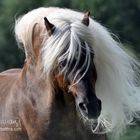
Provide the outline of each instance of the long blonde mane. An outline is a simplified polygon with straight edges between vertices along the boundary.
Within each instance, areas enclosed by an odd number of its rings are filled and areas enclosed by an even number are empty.
[[[16,37],[18,41],[23,43],[25,49],[32,46],[32,31],[35,24],[37,23],[43,28],[45,28],[43,18],[47,16],[48,19],[56,26],[56,30],[54,34],[49,39],[45,38],[47,33],[40,35],[44,37],[44,41],[42,44],[42,60],[44,67],[45,73],[48,78],[56,62],[63,60],[66,56],[70,58],[76,53],[76,46],[74,49],[74,44],[80,42],[79,38],[83,40],[94,50],[95,57],[93,61],[94,61],[97,71],[98,78],[96,85],[96,93],[98,97],[102,100],[102,110],[101,114],[99,118],[99,124],[94,133],[102,133],[111,132],[117,136],[125,130],[126,126],[132,123],[134,117],[138,117],[137,111],[138,113],[140,110],[140,88],[138,83],[139,81],[138,77],[140,76],[140,63],[122,49],[122,45],[115,41],[107,29],[91,18],[89,27],[84,26],[81,22],[82,17],[83,19],[83,14],[78,12],[67,9],[51,8],[38,8],[28,13],[17,21],[15,28]],[[66,48],[69,42],[72,42],[73,38],[76,41],[70,45],[68,54],[63,56],[60,58],[59,56],[62,50]],[[101,131],[100,126],[102,126],[102,130]]]

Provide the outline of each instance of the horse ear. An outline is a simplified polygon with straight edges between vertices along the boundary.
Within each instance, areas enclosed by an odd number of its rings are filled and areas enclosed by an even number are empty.
[[[82,23],[87,26],[89,26],[89,20],[90,12],[88,12],[90,11],[86,12],[83,19],[82,18]]]
[[[49,22],[49,21],[45,16],[44,18],[44,22],[49,35],[50,37],[52,35],[55,29],[55,26]]]
[[[37,23],[36,23],[33,28],[32,33],[32,45],[33,49],[32,47],[33,51],[32,49],[32,54],[34,54],[37,59],[38,54],[39,56],[39,51],[40,47],[39,47],[42,42],[43,39],[42,39],[40,35],[42,31],[40,25]]]

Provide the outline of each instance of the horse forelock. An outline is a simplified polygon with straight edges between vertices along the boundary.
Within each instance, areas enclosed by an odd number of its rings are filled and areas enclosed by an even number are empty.
[[[64,73],[64,75],[75,75],[73,79],[73,83],[75,83],[79,82],[86,73],[89,67],[91,61],[92,61],[90,56],[93,51],[91,47],[89,45],[86,39],[86,35],[89,34],[89,29],[79,21],[72,23],[66,19],[61,19],[61,20],[57,18],[55,24],[56,22],[56,29],[53,35],[48,39],[44,41],[44,46],[42,50],[43,61],[44,67],[44,71],[48,78],[51,74],[51,73],[56,65],[60,65],[61,63],[65,61],[66,62],[63,68],[60,72],[60,73]],[[81,58],[82,51],[84,48],[85,54],[85,58],[83,64],[75,74],[74,73]],[[75,59],[76,61],[75,65],[71,71],[69,71],[70,68],[73,64],[73,62]],[[80,71],[82,71],[83,72],[81,77],[79,78],[77,78]]]

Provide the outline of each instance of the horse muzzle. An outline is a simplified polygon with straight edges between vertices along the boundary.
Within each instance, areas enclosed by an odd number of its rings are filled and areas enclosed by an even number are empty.
[[[97,99],[99,98],[92,100],[88,100],[85,98],[81,99],[83,98],[77,98],[76,101],[77,107],[79,111],[82,116],[83,117],[89,119],[96,119],[100,116],[102,103],[101,104],[101,100]]]

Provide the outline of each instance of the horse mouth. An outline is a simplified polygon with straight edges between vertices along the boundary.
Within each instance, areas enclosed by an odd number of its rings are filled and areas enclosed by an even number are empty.
[[[106,131],[106,128],[101,125],[98,121],[96,121],[91,124],[91,129],[92,133],[97,134],[104,134],[109,131]]]
[[[91,130],[94,131],[95,131],[98,126],[98,119],[94,120],[93,120],[91,124]]]
[[[96,129],[97,125],[96,123],[91,125],[91,129],[94,131]]]

